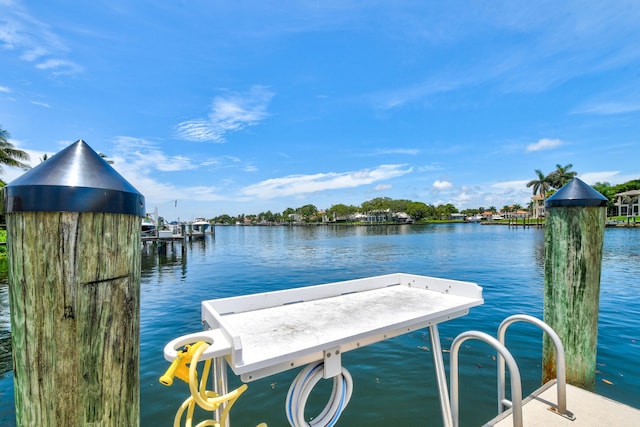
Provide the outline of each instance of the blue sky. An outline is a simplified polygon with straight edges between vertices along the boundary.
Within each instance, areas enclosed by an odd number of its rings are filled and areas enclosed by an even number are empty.
[[[148,209],[170,219],[283,210],[311,203],[321,209],[340,203],[358,205],[379,196],[436,204],[452,203],[460,209],[528,203],[532,190],[525,186],[539,168],[545,173],[570,162],[584,181],[618,183],[640,178],[640,2],[632,1],[331,1],[164,1],[96,0],[84,2],[0,0],[0,125],[11,133],[11,142],[32,155],[32,166],[79,139],[110,157],[119,173],[145,196]],[[5,168],[2,176],[8,183],[23,172]]]

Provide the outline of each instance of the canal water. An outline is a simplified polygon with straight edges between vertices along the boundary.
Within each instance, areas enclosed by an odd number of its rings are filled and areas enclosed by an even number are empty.
[[[461,332],[472,329],[494,334],[498,325],[507,316],[521,312],[542,318],[544,229],[469,224],[415,226],[259,227],[228,226],[215,228],[215,236],[173,247],[163,254],[148,250],[143,254],[141,294],[141,426],[171,425],[176,410],[188,394],[187,385],[178,380],[169,388],[157,381],[169,364],[163,359],[163,345],[175,337],[201,330],[200,302],[204,300],[339,281],[399,272],[475,282],[483,287],[484,305],[471,309],[469,315],[440,325],[440,332],[445,361],[448,367],[450,341]],[[442,426],[428,331],[422,330],[343,354],[342,362],[354,378],[354,393],[338,425],[347,426]],[[633,229],[606,229],[601,288],[596,392],[640,409],[640,231]],[[479,341],[467,341],[460,352],[460,386],[461,426],[479,426],[496,414],[496,372],[495,351]],[[263,421],[271,427],[286,426],[285,399],[290,384],[299,370],[293,370],[251,383],[231,412],[234,426],[254,426]],[[541,333],[529,324],[511,326],[507,342],[520,366],[525,396],[540,386],[541,373]],[[15,426],[12,373],[5,368],[0,375],[0,426]],[[307,406],[307,416],[319,414],[330,394],[331,382],[324,380],[314,389]],[[0,271],[0,335],[9,330],[8,289],[5,272]],[[232,385],[240,384],[231,374]]]

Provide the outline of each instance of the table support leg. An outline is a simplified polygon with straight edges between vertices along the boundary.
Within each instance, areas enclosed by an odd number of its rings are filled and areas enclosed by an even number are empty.
[[[453,427],[453,422],[451,409],[443,358],[443,354],[437,324],[433,324],[429,326],[431,343],[434,363],[434,369],[437,381],[440,400],[444,427]]]
[[[227,372],[227,365],[224,357],[216,357],[212,359],[212,376],[214,384],[213,384],[215,392],[219,395],[223,395],[228,393]],[[224,405],[228,404],[228,402],[214,410],[214,419],[220,420],[224,409]],[[227,418],[226,426],[220,426],[223,427],[229,427],[229,419]]]

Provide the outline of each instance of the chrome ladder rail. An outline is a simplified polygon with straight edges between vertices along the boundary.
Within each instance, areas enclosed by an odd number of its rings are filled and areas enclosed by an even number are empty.
[[[519,370],[514,358],[502,343],[492,336],[480,331],[468,331],[462,333],[455,338],[451,345],[450,376],[451,404],[451,410],[454,427],[458,427],[459,423],[458,368],[458,355],[461,344],[469,339],[477,339],[486,343],[493,347],[503,359],[506,363],[510,371],[511,387],[511,392],[513,400],[512,411],[513,409],[513,423],[514,427],[523,427],[522,402],[522,390]]]
[[[525,322],[534,325],[538,327],[547,334],[554,344],[556,356],[557,406],[556,411],[560,415],[570,419],[574,419],[573,414],[566,409],[566,368],[564,348],[562,342],[557,334],[548,324],[537,318],[529,315],[517,314],[506,318],[500,325],[498,329],[498,339],[501,345],[506,346],[505,341],[507,328],[514,323],[519,322]],[[505,396],[505,361],[499,353],[497,370],[498,382],[498,414],[502,413],[505,409],[513,406],[511,401],[507,400]]]

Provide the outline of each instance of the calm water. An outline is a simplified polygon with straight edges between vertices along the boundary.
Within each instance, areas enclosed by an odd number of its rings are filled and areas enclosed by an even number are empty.
[[[188,395],[187,385],[177,380],[171,388],[160,385],[157,379],[169,365],[163,359],[163,346],[171,339],[201,329],[200,300],[317,284],[397,272],[434,276],[475,282],[484,288],[485,305],[472,309],[469,315],[441,325],[440,330],[443,349],[460,332],[471,328],[494,334],[500,322],[510,314],[525,313],[542,318],[544,230],[459,224],[430,226],[328,227],[216,227],[216,236],[208,236],[204,241],[187,243],[185,253],[179,247],[165,255],[143,254],[141,317],[141,421],[143,426],[171,425],[176,409]],[[390,422],[400,426],[441,426],[441,417],[432,366],[429,337],[426,329],[343,354],[342,361],[354,378],[354,394],[338,425],[344,426],[388,426]],[[607,229],[602,273],[597,386],[596,392],[640,408],[640,231],[632,229]],[[461,426],[480,425],[495,415],[496,405],[494,351],[480,342],[468,341],[461,352]],[[274,427],[287,425],[283,404],[296,370],[251,383],[232,411],[234,426],[254,426],[263,421]],[[540,386],[541,334],[529,325],[514,325],[507,343],[518,361],[523,379],[523,391],[526,395]],[[0,425],[14,425],[13,378],[10,372],[0,375]],[[323,381],[314,391],[307,406],[307,414],[316,415],[328,399],[330,381]],[[0,332],[8,330],[9,321],[6,277],[0,288]]]

